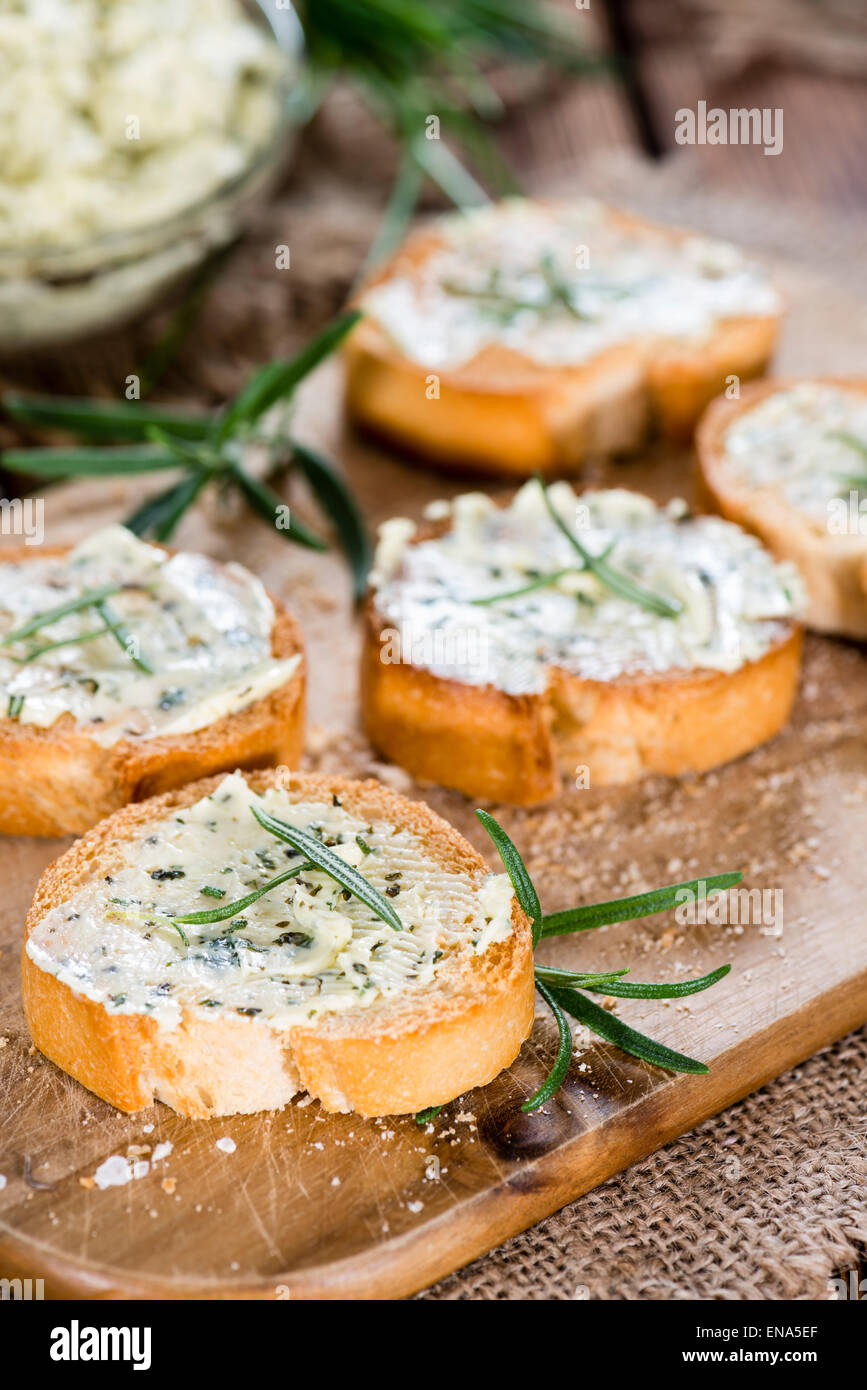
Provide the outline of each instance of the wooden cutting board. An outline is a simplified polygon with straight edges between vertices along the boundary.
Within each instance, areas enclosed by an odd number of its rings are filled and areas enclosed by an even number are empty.
[[[785,733],[749,757],[703,777],[570,793],[557,804],[528,811],[494,808],[524,853],[547,911],[703,873],[741,868],[749,887],[779,892],[777,923],[679,926],[670,914],[548,943],[543,958],[576,968],[630,966],[636,979],[675,979],[732,961],[732,975],[708,993],[666,1003],[619,1001],[617,1015],[711,1064],[709,1076],[672,1076],[646,1066],[578,1030],[572,1070],[560,1095],[534,1116],[519,1111],[554,1057],[553,1023],[542,1014],[513,1068],[484,1090],[466,1095],[422,1129],[410,1118],[372,1122],[322,1114],[317,1103],[296,1103],[279,1113],[206,1122],[187,1121],[161,1105],[134,1117],[121,1116],[31,1050],[18,997],[18,957],[24,916],[39,873],[68,843],[9,839],[0,842],[0,1175],[0,1274],[44,1279],[48,1294],[105,1297],[384,1298],[416,1291],[539,1219],[867,1020],[867,654],[853,645],[811,638],[798,707]],[[356,726],[356,630],[342,563],[287,546],[259,521],[204,509],[185,520],[177,542],[250,565],[302,618],[311,654],[309,765],[356,775],[381,775],[412,796],[422,795],[491,858],[488,844],[465,798],[436,788],[419,789],[401,771],[379,763]],[[342,458],[372,522],[394,513],[418,514],[425,501],[466,488],[343,435],[338,424],[339,368],[328,363],[305,394],[304,429]],[[47,495],[47,539],[65,541],[126,512],[139,491],[114,482],[75,484]],[[798,274],[791,283],[792,311],[780,369],[810,369],[808,322],[846,312],[844,293]],[[689,494],[689,460],[656,455],[590,473],[666,497]],[[92,1176],[110,1155],[131,1155],[143,1176],[101,1191]],[[171,1144],[169,1156],[151,1163],[155,1145]]]

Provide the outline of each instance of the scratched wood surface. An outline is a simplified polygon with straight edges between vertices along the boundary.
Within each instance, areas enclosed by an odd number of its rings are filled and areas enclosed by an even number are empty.
[[[66,844],[9,839],[0,843],[0,1160],[0,1273],[44,1278],[49,1293],[107,1297],[390,1297],[411,1293],[525,1227],[867,1019],[867,655],[857,646],[811,638],[799,702],[789,729],[750,757],[703,777],[573,793],[557,804],[529,811],[497,810],[527,858],[547,911],[699,873],[741,867],[749,887],[783,892],[777,923],[681,927],[668,915],[546,945],[545,959],[582,968],[629,965],[637,979],[674,978],[732,961],[732,975],[708,993],[666,1004],[620,1001],[618,1015],[711,1064],[707,1077],[671,1077],[577,1031],[575,1059],[562,1094],[534,1117],[521,1115],[520,1102],[538,1083],[554,1052],[553,1027],[543,1014],[514,1066],[485,1090],[462,1097],[427,1128],[409,1118],[376,1122],[322,1114],[317,1104],[294,1104],[277,1114],[192,1123],[159,1106],[134,1117],[121,1116],[31,1051],[17,994],[22,921],[39,873]],[[205,509],[185,520],[178,542],[248,564],[300,614],[308,638],[311,674],[309,764],[355,775],[381,774],[412,795],[421,795],[488,852],[468,801],[440,789],[419,788],[379,762],[356,726],[356,633],[341,561],[289,548],[255,520]],[[329,363],[305,393],[303,427],[343,459],[372,523],[463,487],[346,435],[339,424],[339,367]],[[867,360],[867,325],[853,321],[847,291],[819,278],[781,267],[792,307],[779,360],[780,370],[844,370]],[[129,509],[136,489],[115,482],[57,488],[46,497],[47,539],[66,541]],[[645,488],[661,498],[689,492],[689,459],[652,451],[642,459],[590,474]],[[98,1190],[92,1176],[107,1156],[129,1153],[149,1171],[125,1186]],[[157,1143],[171,1143],[171,1154],[150,1165]],[[235,1141],[234,1153],[216,1146],[222,1137]]]

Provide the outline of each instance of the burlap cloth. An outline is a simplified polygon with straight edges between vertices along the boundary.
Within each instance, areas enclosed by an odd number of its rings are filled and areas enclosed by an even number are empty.
[[[867,1249],[865,1118],[867,1039],[866,1031],[840,1043],[425,1293],[420,1298],[657,1299],[829,1298],[828,1280],[837,1272],[857,1268]],[[193,337],[164,380],[161,395],[208,402],[235,390],[250,365],[289,350],[342,302],[374,229],[391,152],[353,112],[348,122],[331,112],[307,142],[296,176],[259,218],[246,242],[235,251],[200,312]],[[549,168],[533,181],[539,190],[593,190],[651,216],[726,235],[813,272],[832,273],[839,285],[815,330],[785,344],[785,370],[863,371],[867,360],[867,327],[862,320],[867,271],[862,230],[832,222],[820,209],[738,202],[696,185],[686,163],[651,169],[631,157],[610,157],[583,170]],[[7,379],[54,389],[115,392],[126,371],[135,370],[161,326],[152,322],[67,354],[2,371]],[[289,240],[292,248],[292,275],[273,275],[273,246]],[[343,127],[334,141],[328,119]]]
[[[828,1299],[831,1276],[857,1267],[867,1251],[867,1155],[865,1151],[865,1094],[867,1090],[867,1031],[844,1040],[717,1117],[419,1296],[432,1299],[782,1299]]]

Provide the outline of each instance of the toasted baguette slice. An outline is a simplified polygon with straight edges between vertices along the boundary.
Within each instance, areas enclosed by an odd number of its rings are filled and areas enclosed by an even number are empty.
[[[795,562],[805,581],[809,597],[806,624],[816,630],[863,640],[867,634],[867,489],[862,483],[859,502],[853,507],[843,474],[848,469],[867,478],[867,457],[832,436],[847,424],[847,400],[855,403],[862,440],[867,447],[867,378],[815,378],[800,380],[771,380],[746,386],[738,400],[718,399],[709,407],[698,428],[696,439],[700,487],[709,506],[759,536],[777,557]],[[766,447],[757,439],[759,471],[750,475],[728,448],[727,437],[734,426],[747,425],[750,418],[768,434]],[[753,415],[760,406],[780,413],[762,426],[763,414]]]
[[[357,299],[366,314],[346,343],[348,409],[356,423],[446,467],[469,467],[505,476],[577,471],[588,456],[621,454],[640,447],[655,429],[673,440],[687,440],[702,410],[734,374],[743,380],[762,373],[775,345],[781,318],[779,303],[766,280],[731,248],[583,201],[560,235],[566,266],[582,247],[587,251],[586,267],[568,272],[568,284],[579,296],[596,267],[619,274],[613,241],[632,255],[665,256],[665,288],[654,289],[654,304],[636,309],[632,326],[603,331],[597,344],[541,354],[531,339],[491,332],[465,357],[432,350],[424,337],[440,327],[444,298],[436,289],[444,248],[457,247],[453,263],[462,281],[517,259],[530,271],[529,294],[539,293],[539,221],[565,217],[564,207],[508,201],[494,210],[449,217],[416,234],[363,287]],[[699,326],[689,317],[704,279],[682,278],[688,253],[714,259],[716,307]],[[561,309],[560,344],[578,342],[588,323],[569,319]],[[383,309],[383,290],[393,295],[396,287],[404,297],[386,314]],[[723,282],[734,287],[729,305],[718,292]],[[652,262],[641,291],[660,268]]]
[[[709,647],[697,647],[693,664],[658,670],[659,662],[622,661],[624,635],[638,616],[633,606],[595,589],[612,629],[596,640],[588,659],[548,656],[544,631],[548,619],[572,654],[579,652],[587,608],[563,594],[545,619],[534,616],[543,588],[508,602],[509,625],[497,626],[496,605],[437,608],[437,583],[475,585],[477,593],[513,592],[518,585],[496,531],[487,533],[483,506],[478,555],[504,577],[488,579],[483,570],[464,572],[459,551],[436,553],[448,538],[451,521],[413,531],[411,522],[383,538],[367,604],[362,659],[362,704],[365,729],[374,745],[417,777],[454,788],[471,796],[527,805],[546,801],[565,789],[628,782],[653,773],[675,775],[704,770],[740,756],[776,734],[788,718],[798,683],[803,632],[794,616],[779,615],[750,635],[752,655],[723,669],[710,668],[716,631],[708,632]],[[697,518],[648,534],[647,557],[682,534],[685,554],[691,527],[707,530],[707,564],[719,567],[727,550],[760,570],[759,581],[777,584],[775,565],[751,538],[710,518]],[[551,572],[569,555],[555,550],[555,535],[539,531],[528,514],[518,527],[515,509],[527,503],[529,482],[511,504],[511,532],[522,546],[521,565]],[[565,518],[577,499],[565,483],[549,489]],[[679,588],[686,604],[682,617],[659,622],[692,622],[692,576]],[[409,588],[406,575],[415,547],[421,547],[414,575],[426,589]],[[655,510],[648,499],[617,491],[597,498],[626,498]],[[532,675],[504,655],[517,649]],[[677,574],[655,585],[677,593]],[[592,590],[595,582],[582,573],[573,581]],[[590,529],[584,540],[590,548],[602,549]],[[798,581],[780,571],[779,584]],[[710,603],[721,601],[715,580]]]
[[[87,728],[66,712],[45,728],[8,717],[0,718],[0,833],[48,837],[81,832],[129,802],[138,801],[220,770],[297,763],[304,748],[305,676],[303,639],[298,624],[272,595],[273,617],[270,652],[277,661],[297,659],[286,681],[236,712],[221,716],[195,731],[135,738],[121,738],[107,747],[88,734]],[[23,564],[68,553],[66,547],[5,549],[0,558],[0,585],[5,564]]]
[[[34,1042],[46,1056],[114,1106],[132,1113],[160,1099],[182,1114],[198,1117],[281,1108],[302,1089],[319,1098],[325,1109],[372,1116],[419,1111],[488,1081],[513,1060],[533,1024],[534,998],[531,932],[505,877],[489,875],[482,859],[458,833],[423,804],[409,801],[377,783],[295,774],[279,769],[199,782],[117,812],[91,831],[43,874],[28,916],[22,964],[24,1009]],[[274,889],[246,911],[243,925],[209,947],[208,939],[226,928],[186,925],[190,946],[154,922],[123,925],[131,910],[111,904],[153,862],[175,861],[158,885],[162,903],[214,907],[216,898],[198,895],[201,879],[237,886],[237,875],[222,873],[227,862],[269,878],[254,856],[263,845],[286,867],[285,846],[256,825],[250,813],[250,793],[263,794],[272,813],[317,822],[351,859],[358,824],[365,830],[364,851],[355,855],[369,881],[401,890],[387,899],[402,916],[403,932],[383,923],[324,874],[304,874],[304,889]],[[306,977],[263,982],[264,973],[290,973],[311,950],[321,973],[336,931],[343,931],[344,950],[357,953],[355,966],[339,955],[342,985]],[[201,964],[201,952],[245,950],[254,966]],[[71,949],[77,951],[71,980],[53,972]],[[326,988],[344,990],[340,1008],[325,999]],[[258,953],[225,944],[254,938]],[[134,1011],[116,1010],[121,988]],[[372,982],[373,1002],[365,1003],[364,979]],[[147,955],[155,935],[160,937],[156,957]],[[136,943],[134,967],[129,967],[130,942]],[[294,891],[301,891],[302,906],[291,905]],[[264,960],[262,974],[255,980],[255,962]],[[289,1013],[275,1017],[275,1001]],[[290,923],[303,929],[283,935]]]

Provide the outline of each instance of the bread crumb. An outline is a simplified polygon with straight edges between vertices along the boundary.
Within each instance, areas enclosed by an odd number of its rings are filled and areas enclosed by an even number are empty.
[[[103,1190],[109,1187],[125,1185],[133,1179],[133,1167],[122,1155],[112,1155],[103,1162],[95,1172],[93,1180],[98,1188]]]

